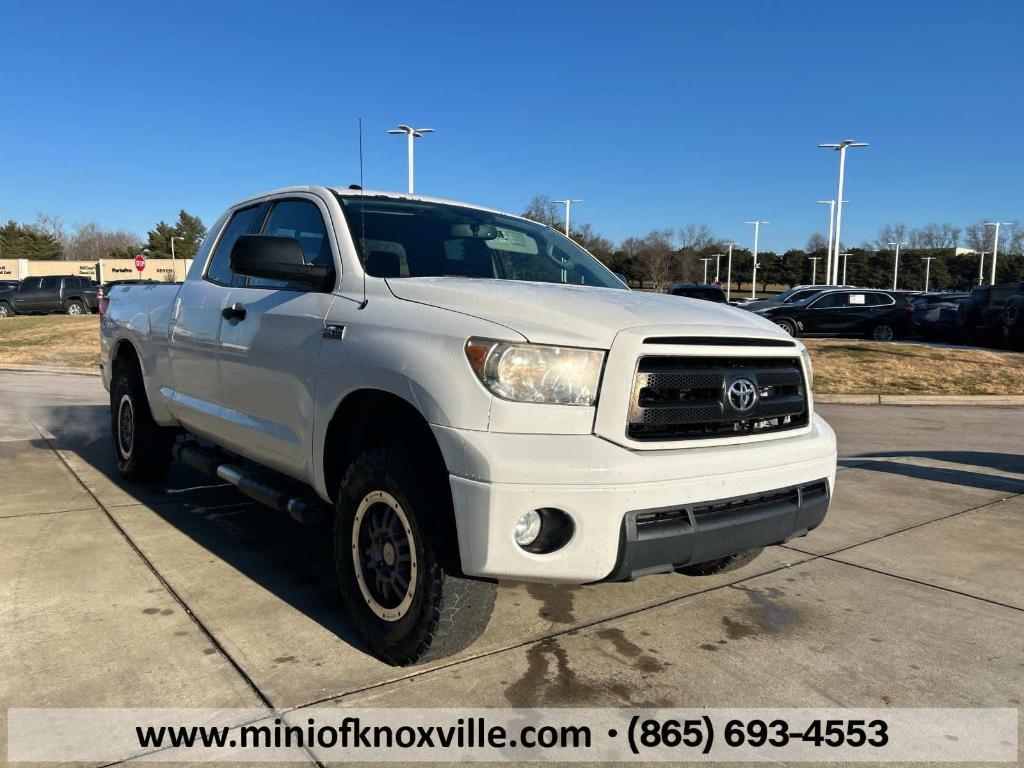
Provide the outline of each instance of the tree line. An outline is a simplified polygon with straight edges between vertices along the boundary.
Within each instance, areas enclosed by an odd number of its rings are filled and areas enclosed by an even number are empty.
[[[851,249],[842,244],[840,252],[847,252],[845,283],[865,287],[892,288],[895,252],[889,242],[901,242],[897,288],[908,290],[924,290],[926,258],[931,257],[928,284],[930,290],[967,289],[978,284],[980,252],[986,252],[984,283],[989,283],[993,230],[980,222],[962,228],[947,224],[930,224],[912,229],[903,224],[889,224],[881,227],[875,240]],[[727,241],[715,236],[707,225],[697,224],[653,230],[644,236],[627,238],[617,245],[594,231],[588,223],[572,224],[570,236],[611,269],[626,276],[632,285],[662,291],[675,282],[703,282],[705,258],[709,258],[708,281],[714,281],[717,260],[722,284],[727,278]],[[763,291],[769,284],[790,286],[825,282],[827,241],[821,233],[813,234],[804,248],[782,252],[762,251],[758,253],[758,288]],[[1001,229],[996,282],[1024,281],[1024,227],[1012,226]],[[536,196],[521,215],[563,231],[564,211],[547,196]],[[734,289],[739,292],[751,286],[753,255],[749,249],[733,247],[732,278]],[[968,248],[978,253],[956,253],[958,248]],[[843,261],[840,257],[840,280],[843,276]]]
[[[80,223],[67,230],[59,216],[40,213],[34,222],[25,224],[10,220],[0,227],[0,258],[7,259],[96,261],[102,258],[132,258],[144,252],[147,258],[171,258],[171,238],[174,237],[174,256],[185,259],[193,258],[207,232],[206,228],[200,218],[181,209],[173,225],[161,220],[147,234],[145,240],[134,233],[121,229],[116,230],[106,229],[95,222]]]

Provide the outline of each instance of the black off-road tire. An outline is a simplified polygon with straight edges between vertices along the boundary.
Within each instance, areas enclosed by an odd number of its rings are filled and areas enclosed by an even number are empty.
[[[494,607],[496,584],[492,581],[469,579],[456,572],[450,554],[456,532],[451,529],[451,500],[446,476],[397,447],[387,446],[364,451],[350,464],[337,496],[335,526],[335,559],[339,584],[348,616],[372,653],[385,662],[399,667],[423,663],[457,653],[475,641],[485,629]],[[404,590],[378,591],[373,580],[384,568],[386,556],[372,557],[369,552],[382,552],[392,539],[400,544],[390,549],[396,568],[412,574]],[[363,546],[375,531],[384,530],[371,521],[374,513],[395,524],[387,530],[398,534],[376,550]],[[376,571],[367,563],[376,563]]]
[[[9,317],[14,316],[15,313],[12,306],[8,302],[4,301],[5,302],[0,302],[0,318],[5,318]]]
[[[83,303],[78,300],[71,300],[65,303],[65,313],[69,315],[80,316],[87,314],[88,311]]]
[[[171,449],[174,437],[174,431],[160,426],[154,421],[148,403],[141,372],[135,362],[124,362],[115,367],[110,393],[112,448],[119,472],[126,480],[143,483],[156,482],[164,478],[172,460]]]
[[[721,573],[737,570],[749,564],[763,552],[763,548],[755,548],[735,554],[698,564],[685,566],[677,569],[678,573],[691,576],[709,576]]]

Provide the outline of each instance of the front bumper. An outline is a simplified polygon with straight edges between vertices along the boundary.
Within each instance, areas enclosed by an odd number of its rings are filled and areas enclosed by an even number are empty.
[[[539,435],[491,433],[433,427],[449,470],[463,571],[468,575],[545,582],[586,583],[668,570],[688,562],[698,562],[752,547],[778,543],[804,533],[822,521],[832,492],[837,464],[834,431],[819,417],[814,416],[808,433],[757,442],[666,450],[630,450],[594,435]],[[661,546],[658,557],[626,562],[629,547],[623,543],[630,519],[645,511],[683,508],[818,484],[825,482],[823,503],[755,510],[753,515],[735,507],[700,521],[689,537]],[[521,549],[511,537],[516,520],[527,511],[542,508],[559,508],[571,516],[576,529],[567,545],[549,554],[534,554]]]

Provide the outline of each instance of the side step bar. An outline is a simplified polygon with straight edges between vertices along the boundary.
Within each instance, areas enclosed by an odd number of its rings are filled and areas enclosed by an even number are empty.
[[[287,514],[299,523],[317,525],[326,523],[331,519],[332,511],[321,499],[297,496],[269,476],[249,470],[218,450],[201,446],[197,441],[187,440],[175,444],[172,451],[175,458],[205,474],[217,477],[235,486],[240,493],[264,505]]]

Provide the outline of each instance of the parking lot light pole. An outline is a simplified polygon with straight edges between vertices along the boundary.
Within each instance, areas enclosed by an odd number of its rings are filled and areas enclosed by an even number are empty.
[[[983,283],[984,263],[984,259],[988,252],[981,251],[979,255],[980,256],[979,267],[978,284],[980,287]]]
[[[732,242],[727,243],[728,250],[727,261],[726,295],[727,303],[731,297],[731,267],[733,248],[738,243]]]
[[[819,148],[828,148],[839,152],[840,154],[835,224],[835,230],[833,246],[834,251],[830,256],[833,260],[831,271],[833,282],[829,284],[836,284],[839,262],[839,253],[841,246],[841,232],[844,184],[845,178],[845,157],[847,149],[851,147],[868,147],[867,143],[847,139],[839,143],[819,144]]]
[[[759,229],[762,224],[769,224],[769,221],[756,220],[744,222],[747,224],[752,224],[754,228],[753,261],[752,280],[752,289],[751,296],[752,300],[756,299],[756,283],[758,263],[758,251]]]
[[[177,236],[173,236],[170,238],[170,242],[172,265],[172,276],[176,281],[176,266],[175,249],[174,244],[175,240],[179,240],[183,241],[185,237]]]
[[[847,285],[847,260],[850,253],[848,252],[844,252],[839,255],[843,257],[843,265],[842,280],[841,285]]]
[[[893,286],[893,290],[897,290],[898,269],[899,259],[900,247],[908,244],[904,242],[889,242],[888,245],[895,246],[894,275]]]
[[[408,194],[414,193],[414,140],[421,137],[426,133],[435,132],[434,128],[422,128],[416,129],[404,124],[401,124],[395,128],[387,131],[388,134],[405,134],[407,138],[408,183]]]
[[[584,201],[580,199],[567,199],[551,201],[556,204],[565,204],[565,227],[564,232],[566,237],[570,237],[570,215],[571,205],[575,203],[581,203]]]
[[[718,284],[720,283],[720,261],[722,254],[716,252],[715,257],[716,266],[715,273],[715,283]]]
[[[817,200],[816,204],[827,204],[829,208],[828,248],[827,251],[828,257],[826,260],[826,284],[830,284],[831,268],[831,258],[833,243],[835,216],[835,200]]]
[[[929,288],[930,268],[930,264],[936,257],[923,257],[922,260],[926,262],[926,270],[924,286],[924,292],[928,292]]]
[[[1012,222],[984,222],[984,226],[991,226],[995,227],[992,256],[990,285],[994,285],[996,278],[996,270],[1000,230],[1000,226],[1012,226]]]
[[[811,285],[817,285],[816,278],[816,274],[817,264],[821,257],[814,256],[816,257],[808,257],[813,262],[812,269],[812,281]]]
[[[708,284],[708,268],[709,262],[713,260],[711,257],[707,257],[699,259],[704,263],[704,281],[703,279],[704,284]]]

